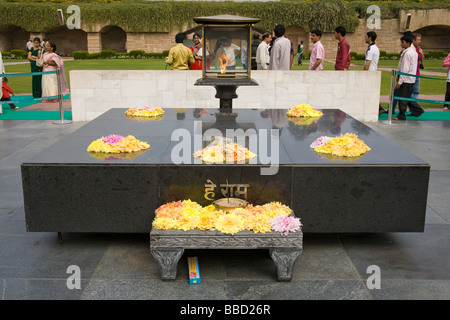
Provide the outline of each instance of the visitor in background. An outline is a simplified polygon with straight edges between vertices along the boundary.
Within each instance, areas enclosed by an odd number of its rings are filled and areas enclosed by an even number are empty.
[[[2,95],[0,99],[0,101],[11,101],[10,94],[13,96],[14,96],[13,90],[7,85],[8,81],[9,80],[5,77],[3,77],[2,80]],[[18,108],[15,104],[11,103],[9,105],[11,109],[18,109]]]
[[[50,42],[46,42],[45,52],[43,56],[43,70],[44,72],[60,70],[61,90],[62,95],[69,93],[63,60],[56,52],[56,45]],[[47,97],[58,96],[59,92],[58,79],[57,74],[44,74],[42,77],[42,97]],[[48,99],[41,101],[46,103],[53,102],[58,102],[58,97],[53,99]]]
[[[372,71],[377,71],[377,68],[379,60],[380,55],[380,51],[375,42],[377,35],[374,31],[370,31],[366,33],[365,38],[365,43],[368,44],[368,47],[365,54],[365,63],[363,69],[363,70]],[[387,112],[379,105],[379,115]]]
[[[29,39],[26,44],[26,51],[28,52],[31,48],[33,45],[33,41],[30,39]]]
[[[248,70],[248,58],[247,47],[248,45],[246,40],[241,40],[240,55],[242,66],[244,70]],[[251,65],[251,60],[250,62]],[[251,59],[251,55],[250,58]]]
[[[284,25],[279,24],[274,27],[274,33],[276,38],[270,53],[270,57],[269,68],[271,70],[290,70],[292,61],[291,56],[291,51],[292,47],[291,42],[288,38],[284,37],[285,29]]]
[[[277,38],[273,35],[272,34],[271,40],[269,44],[269,55],[271,55],[271,50],[276,39]]]
[[[293,66],[294,50],[294,46],[292,41],[288,38],[285,35],[284,38],[285,36],[288,40],[289,39],[291,47],[290,48],[290,68],[291,70]]]
[[[172,70],[189,70],[189,65],[195,63],[195,60],[192,52],[190,49],[183,45],[184,40],[186,39],[186,35],[183,33],[178,33],[175,37],[176,45],[170,49],[167,61],[168,64],[172,66]]]
[[[423,51],[420,47],[421,41],[421,34],[417,33],[412,33],[412,37],[413,41],[412,43],[415,48],[416,51],[418,56],[417,68],[416,75],[420,76],[420,67],[422,63],[424,56]],[[416,77],[416,81],[414,85],[412,94],[411,98],[417,99],[419,98],[420,84],[420,78],[421,77]]]
[[[43,67],[36,64],[38,58],[40,58],[43,53],[43,48],[40,43],[40,38],[36,37],[33,41],[32,46],[28,52],[28,59],[30,63],[31,72],[43,72]],[[42,75],[32,75],[32,94],[33,98],[40,98],[42,95]]]
[[[202,49],[201,36],[197,33],[196,32],[193,36],[194,46],[189,47],[193,54],[195,61],[194,63],[189,65],[189,69],[192,70],[202,70]]]
[[[446,85],[446,89],[445,100],[443,101],[450,101],[450,53],[443,62],[443,66],[446,67],[448,67],[447,74]],[[446,111],[448,111],[450,106],[449,104],[444,104],[444,108],[442,108]]]
[[[4,65],[3,63],[1,51],[0,53],[0,73],[4,74],[5,72]],[[0,98],[2,98],[2,93],[1,91],[3,90],[0,90]]]
[[[223,42],[222,43],[222,47],[221,47],[225,54],[228,59],[228,62],[226,68],[228,70],[235,70],[236,68],[236,58],[241,52],[241,48],[232,42],[232,41],[231,37],[226,36]]]
[[[408,35],[404,35],[401,39],[401,45],[404,50],[401,55],[399,63],[399,72],[407,74],[415,75],[416,73],[418,56],[416,52],[415,48],[412,44],[412,37]],[[398,95],[401,97],[410,98],[412,93],[416,77],[412,76],[400,75],[397,82],[396,87],[399,91]],[[411,115],[415,116],[417,119],[424,111],[417,102],[413,101],[399,100],[399,114],[393,119],[398,120],[406,120],[405,115],[408,105],[411,111]]]
[[[320,40],[322,35],[321,31],[316,29],[311,31],[311,40],[314,44],[310,57],[309,65],[308,69],[311,70],[316,70],[318,71],[323,70],[324,52],[324,48]]]
[[[335,66],[335,70],[348,70],[350,65],[350,46],[346,40],[345,38],[346,32],[345,28],[341,26],[337,26],[334,33],[336,39],[339,40],[338,45]]]
[[[271,42],[272,38],[270,34],[265,32],[262,36],[262,40],[258,47],[256,52],[256,56],[257,70],[268,70],[270,61],[269,48],[269,43]]]
[[[301,40],[299,45],[298,46],[298,56],[297,58],[298,66],[302,65],[303,51],[303,40]]]
[[[251,58],[251,70],[257,70],[257,65],[256,58],[257,50],[261,42],[259,33],[255,32],[254,31],[251,47],[252,45],[251,53],[252,51]]]

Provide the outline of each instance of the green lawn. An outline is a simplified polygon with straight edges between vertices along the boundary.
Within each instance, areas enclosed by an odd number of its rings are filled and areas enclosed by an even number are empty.
[[[68,81],[70,82],[69,73],[72,70],[162,70],[166,69],[166,65],[163,59],[98,59],[94,60],[80,60],[64,61]],[[428,95],[445,95],[446,83],[444,80],[434,80],[421,78],[421,88],[420,93]],[[16,94],[31,92],[31,76],[25,77],[9,77],[9,84],[13,89]],[[381,88],[380,95],[389,95],[391,79],[390,71],[382,71]],[[25,72],[30,72],[30,64],[5,65],[5,69],[6,73]],[[396,62],[391,60],[381,60],[380,63],[382,67],[391,67],[396,68]],[[441,61],[437,60],[426,60],[426,65],[430,68],[438,68]],[[292,70],[307,70],[309,61],[304,59],[302,66],[297,66],[295,62]],[[324,70],[334,70],[334,64],[330,62],[324,62]],[[352,70],[361,70],[363,61],[352,61],[353,64],[361,65],[361,67],[353,66],[349,68]],[[441,108],[440,104],[424,104],[424,107],[430,107]],[[432,76],[433,78],[445,79],[445,72],[442,77]],[[10,59],[3,62],[13,62]],[[434,69],[428,71],[437,71]],[[171,68],[167,67],[167,71]]]
[[[432,59],[434,60],[425,60],[423,63],[424,67],[423,71],[437,72],[441,72],[445,74],[447,73],[447,67],[443,67],[442,64],[443,60],[438,60]],[[398,60],[380,60],[378,64],[379,67],[386,68],[390,68],[397,69],[398,65]],[[363,60],[351,60],[352,64],[356,64],[363,66],[364,62]]]
[[[108,59],[106,60],[96,59],[94,60],[77,60],[65,61],[64,63],[67,79],[70,86],[70,81],[69,72],[72,70],[164,70],[166,66],[164,59]],[[9,84],[16,94],[27,93],[31,93],[31,76],[25,76],[21,77],[12,77],[8,78]],[[27,62],[26,64],[6,65],[5,68],[6,73],[21,73],[30,72],[30,66]],[[8,59],[3,62],[13,62]]]

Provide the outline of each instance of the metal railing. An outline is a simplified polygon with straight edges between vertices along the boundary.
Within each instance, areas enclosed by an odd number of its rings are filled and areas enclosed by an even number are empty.
[[[426,103],[441,104],[450,105],[450,101],[431,100],[427,99],[418,99],[409,97],[405,97],[395,96],[395,87],[397,82],[396,79],[397,75],[403,75],[412,77],[428,79],[437,80],[442,80],[446,81],[446,78],[439,78],[423,76],[416,75],[400,72],[392,68],[391,73],[391,82],[389,99],[388,116],[388,124],[392,124],[392,115],[394,102],[395,100],[414,101]]]
[[[57,120],[52,123],[57,124],[69,124],[73,121],[64,119],[64,111],[63,102],[64,98],[62,92],[60,68],[55,71],[48,71],[24,73],[20,73],[0,74],[0,78],[7,77],[31,76],[42,75],[55,74],[57,75],[58,91],[58,95],[54,96],[37,98],[33,98],[17,100],[0,101],[0,106],[4,104],[19,103],[27,102],[32,101],[37,103],[38,102],[45,100],[58,99],[59,105],[60,116],[60,120]]]

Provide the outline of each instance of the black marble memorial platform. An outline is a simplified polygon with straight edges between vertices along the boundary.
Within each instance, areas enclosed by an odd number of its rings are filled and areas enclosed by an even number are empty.
[[[165,202],[187,199],[206,205],[215,200],[222,197],[220,184],[250,185],[246,190],[249,203],[257,205],[277,200],[290,206],[302,221],[304,233],[415,232],[422,232],[424,228],[430,166],[419,158],[340,110],[324,110],[324,116],[317,120],[297,124],[287,119],[286,110],[266,110],[232,109],[237,116],[229,121],[216,115],[218,109],[166,109],[163,119],[143,121],[125,118],[125,109],[112,109],[57,142],[21,165],[27,232],[85,232],[150,233],[155,209]],[[242,164],[204,164],[194,161],[192,153],[205,146],[201,141],[204,131],[215,127],[222,132],[226,129],[253,129],[260,144],[268,143],[268,156],[259,153],[256,161]],[[357,134],[372,150],[358,158],[335,158],[315,153],[309,146],[319,136],[336,136],[349,132]],[[131,158],[122,158],[116,155],[98,158],[85,151],[92,141],[110,134],[131,135],[150,144],[150,149]],[[279,130],[279,157],[270,159],[272,133],[270,129]],[[184,134],[189,135],[184,155],[178,153],[181,143],[177,137]],[[274,175],[262,175],[261,169],[274,165],[279,162]],[[177,163],[182,155],[186,157],[184,163]],[[257,153],[261,150],[250,150]]]

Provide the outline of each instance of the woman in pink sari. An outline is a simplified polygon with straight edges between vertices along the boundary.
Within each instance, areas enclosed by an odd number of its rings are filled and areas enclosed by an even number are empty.
[[[65,71],[63,61],[61,57],[56,54],[56,44],[48,42],[45,45],[45,52],[43,56],[43,72],[60,70],[61,88],[62,95],[69,93]],[[58,95],[58,87],[57,74],[44,74],[42,77],[42,97],[49,97]],[[58,102],[57,98],[53,99],[44,100],[41,102]]]

